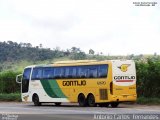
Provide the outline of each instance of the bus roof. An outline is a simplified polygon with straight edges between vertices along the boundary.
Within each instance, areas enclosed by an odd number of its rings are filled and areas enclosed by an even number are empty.
[[[62,64],[75,63],[84,63],[93,62],[97,62],[97,60],[73,60],[69,61],[60,61],[53,63],[56,64]]]
[[[102,60],[104,61],[100,60],[72,60],[70,61],[61,61],[53,63],[54,64],[64,64],[77,63],[95,63],[108,62],[114,62],[117,61],[115,62],[122,61],[134,61],[132,60]]]
[[[51,65],[52,64],[42,64],[38,65],[31,65],[24,68],[26,68],[39,67],[50,67]],[[54,65],[52,65],[52,66],[53,66]]]

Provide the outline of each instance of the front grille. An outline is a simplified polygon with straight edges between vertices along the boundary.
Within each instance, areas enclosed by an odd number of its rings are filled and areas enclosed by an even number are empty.
[[[108,89],[101,89],[99,90],[100,92],[100,100],[107,100],[108,99],[107,90]]]

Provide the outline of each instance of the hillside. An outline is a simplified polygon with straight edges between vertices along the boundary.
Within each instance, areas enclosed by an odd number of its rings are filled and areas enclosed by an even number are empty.
[[[11,70],[9,69],[15,70],[16,68],[14,67],[23,67],[30,64],[39,64],[50,63],[60,59],[86,59],[86,54],[79,49],[80,48],[73,47],[70,49],[65,50],[61,50],[58,48],[56,48],[52,50],[49,48],[43,48],[41,44],[39,46],[31,47],[33,46],[29,43],[18,43],[10,41],[6,41],[8,42],[0,42],[0,63],[1,61],[0,68],[0,72],[6,70]]]
[[[94,53],[96,52],[92,49],[89,50],[88,53],[83,52],[80,48],[74,47],[65,50],[61,50],[59,47],[51,49],[49,48],[43,48],[43,45],[41,44],[38,46],[32,46],[32,44],[30,43],[19,43],[11,41],[6,41],[8,42],[3,41],[5,42],[0,42],[0,63],[1,61],[0,68],[0,72],[8,70],[18,71],[22,71],[25,66],[35,64],[47,64],[52,63],[56,61],[72,60],[91,59],[101,60],[118,59],[132,59],[136,61],[147,61],[148,58],[152,58],[153,57],[157,59],[159,56],[155,54],[153,55],[135,55],[133,54],[125,56],[117,56],[103,55],[103,53]]]

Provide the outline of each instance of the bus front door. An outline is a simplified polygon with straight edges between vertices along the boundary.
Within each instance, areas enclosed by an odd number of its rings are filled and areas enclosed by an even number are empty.
[[[21,91],[22,93],[21,98],[22,96],[22,101],[27,101],[29,96],[29,92],[28,94],[29,89],[29,85],[31,70],[31,68],[26,68],[23,73],[22,80]]]

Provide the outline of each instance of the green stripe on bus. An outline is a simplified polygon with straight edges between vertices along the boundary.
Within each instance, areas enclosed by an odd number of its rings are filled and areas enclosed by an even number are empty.
[[[58,82],[57,84],[56,80],[40,80],[43,87],[48,96],[49,96],[53,98],[66,98],[66,97],[62,91],[59,87]]]
[[[52,97],[53,98],[58,98],[58,97],[53,90],[53,89],[49,83],[48,80],[40,80],[43,87],[48,96]]]

